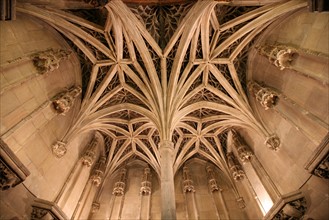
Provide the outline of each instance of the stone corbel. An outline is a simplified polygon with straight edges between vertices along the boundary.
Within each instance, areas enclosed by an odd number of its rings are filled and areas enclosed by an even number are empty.
[[[298,55],[298,54],[297,50],[291,47],[284,45],[264,45],[262,46],[258,46],[258,50],[261,55],[266,55],[264,56],[268,57],[269,61],[281,70],[284,70],[285,68],[289,68],[292,66],[293,62]]]
[[[68,112],[73,105],[75,98],[80,94],[82,90],[80,86],[74,86],[64,92],[59,93],[54,99],[52,102],[54,110],[59,114],[64,115]]]
[[[120,196],[124,195],[125,191],[125,187],[126,175],[127,170],[124,168],[122,168],[120,172],[120,177],[119,181],[116,182],[114,187],[113,190],[112,194],[116,196]]]
[[[54,71],[54,70],[59,68],[59,65],[62,60],[67,59],[72,52],[68,50],[58,49],[50,49],[36,53],[32,56],[34,66],[36,67],[40,74],[45,74],[43,73]]]
[[[270,136],[266,138],[266,139],[265,143],[268,148],[272,150],[277,151],[279,149],[281,142],[278,136],[274,134]]]
[[[232,152],[228,152],[230,153],[227,153],[227,160],[228,166],[234,180],[236,181],[240,181],[244,179],[245,175],[244,171],[242,170],[241,166],[237,160]]]
[[[50,219],[59,220],[65,220],[69,219],[63,211],[58,207],[56,203],[47,201],[42,199],[36,199],[33,204],[32,207],[31,220],[46,220]]]
[[[269,220],[273,220],[298,219],[302,219],[307,209],[307,207],[306,200],[300,191],[297,191],[292,193],[282,196],[273,206],[265,216],[264,219]]]
[[[20,161],[10,149],[5,142],[1,139],[0,140],[0,188],[2,191],[7,190],[14,187],[24,181],[30,174],[28,170]]]
[[[189,168],[185,166],[184,165],[183,172],[183,191],[184,193],[191,192],[195,192],[193,184],[193,182],[190,177],[189,172]]]
[[[55,142],[52,146],[52,151],[54,155],[58,158],[59,158],[63,157],[66,153],[67,152],[66,143],[58,140],[58,141]]]
[[[265,110],[267,110],[274,107],[278,103],[279,99],[279,97],[277,93],[273,90],[267,87],[261,85],[254,81],[252,81],[248,83],[248,88],[251,94],[252,94]]]
[[[143,180],[141,184],[140,194],[145,195],[150,195],[151,193],[151,180],[150,182],[151,177],[150,168],[145,168],[144,171]]]

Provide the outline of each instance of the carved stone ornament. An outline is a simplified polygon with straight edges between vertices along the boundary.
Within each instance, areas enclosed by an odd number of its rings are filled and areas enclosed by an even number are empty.
[[[82,90],[81,87],[77,86],[71,87],[68,91],[60,93],[55,99],[52,103],[55,110],[58,114],[65,115],[65,113],[67,113],[73,105],[75,98],[80,94]]]
[[[92,174],[90,178],[93,184],[99,187],[102,181],[104,175],[104,171],[105,167],[104,167],[106,160],[106,158],[101,156],[98,162],[95,166]]]
[[[297,50],[291,47],[290,47],[283,45],[266,45],[258,47],[259,53],[268,57],[269,61],[272,63],[281,70],[284,70],[285,68],[289,68],[291,67],[294,60],[298,55]]]
[[[208,182],[209,188],[211,192],[217,191],[221,191],[223,190],[219,187],[215,178],[213,169],[209,166],[206,167],[206,168],[208,176]]]
[[[245,202],[243,198],[244,197],[239,197],[238,199],[237,197],[237,201],[236,199],[239,208],[242,209],[243,209],[247,206],[245,206]]]
[[[193,184],[193,182],[190,178],[189,171],[188,167],[184,166],[183,171],[183,191],[184,193],[191,192],[195,192]]]
[[[123,168],[122,170],[121,168],[120,174],[120,178],[118,182],[116,182],[113,190],[112,194],[116,196],[120,196],[124,195],[125,187],[126,176],[126,172],[127,172],[125,168]]]
[[[266,139],[265,143],[268,148],[272,150],[277,151],[279,148],[281,143],[279,137],[274,134],[275,135],[272,135]]]
[[[249,82],[248,84],[248,88],[250,92],[254,95],[256,99],[261,105],[266,110],[267,110],[274,107],[278,103],[279,99],[278,95],[276,92],[269,88],[261,86],[261,85],[255,82]]]
[[[100,203],[96,202],[93,202],[92,205],[91,212],[94,213],[98,211],[99,211],[100,207]]]
[[[327,156],[319,163],[315,169],[314,168],[313,174],[317,176],[325,179],[329,179],[329,154],[327,154]]]
[[[233,153],[231,152],[230,151],[227,155],[228,166],[232,176],[235,181],[240,181],[244,179],[245,175],[245,174],[240,165],[236,159]]]
[[[31,216],[31,220],[36,220],[43,219],[49,212],[50,211],[42,208],[37,207],[33,207],[33,208]]]
[[[249,162],[253,154],[250,149],[240,135],[236,132],[234,132],[233,139],[233,143],[235,147],[238,154],[238,156],[243,163],[248,162]]]
[[[145,168],[144,171],[143,180],[141,184],[140,193],[140,194],[145,195],[150,195],[151,193],[151,183],[150,179],[151,177],[150,168]]]
[[[30,173],[27,169],[20,161],[17,157],[11,150],[5,142],[0,139],[0,188],[2,191],[7,190],[14,187],[18,184],[24,181],[26,178]]]
[[[66,153],[67,152],[66,143],[61,141],[58,141],[52,145],[52,151],[54,155],[58,158],[59,158],[63,157]]]
[[[56,49],[48,49],[48,50],[40,52],[37,53],[33,55],[33,62],[35,66],[41,75],[42,74],[48,72],[54,71],[54,70],[59,68],[59,65],[61,61],[68,58],[71,53],[71,51],[59,49],[55,50]]]
[[[88,148],[82,158],[82,163],[88,167],[90,167],[94,162],[96,157],[95,150],[96,152],[96,147],[98,143],[98,139],[96,138],[94,138],[89,145]]]

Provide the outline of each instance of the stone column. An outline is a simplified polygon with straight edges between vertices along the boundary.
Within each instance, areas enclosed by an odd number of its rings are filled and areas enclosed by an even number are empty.
[[[193,219],[191,220],[198,219],[199,219],[198,212],[195,200],[195,192],[192,179],[190,178],[189,171],[188,167],[184,166],[183,171],[183,191],[185,195],[186,202],[187,212],[188,219]]]
[[[96,154],[96,149],[99,142],[97,138],[95,137],[88,146],[86,151],[79,161],[75,168],[72,172],[64,186],[62,191],[58,197],[56,203],[65,211],[66,209],[71,210],[72,206],[75,206],[77,201],[73,200],[79,196],[83,189],[81,186],[84,186],[87,182],[90,171],[90,167],[91,167],[95,160]]]
[[[272,108],[278,103],[279,99],[278,94],[270,88],[262,86],[256,82],[253,81],[248,83],[248,88],[251,94],[252,94],[265,110],[269,110],[267,109]]]
[[[141,202],[140,219],[145,220],[146,220],[150,219],[150,215],[151,199],[151,177],[150,168],[145,168],[144,171],[143,180],[141,184],[140,192],[141,198]]]
[[[161,218],[167,220],[175,220],[176,218],[176,210],[175,197],[174,180],[173,165],[174,157],[173,159],[174,148],[174,144],[170,141],[162,141],[159,145],[160,156],[161,174]]]
[[[72,219],[88,219],[94,198],[97,191],[97,189],[100,185],[102,181],[104,174],[106,158],[105,157],[101,157],[98,162],[95,166],[91,176],[81,196],[77,206],[72,217]]]
[[[230,219],[226,204],[224,200],[221,191],[222,193],[222,189],[218,185],[216,180],[215,177],[213,169],[209,166],[207,166],[206,169],[208,176],[208,182],[209,188],[213,197],[214,202],[216,207],[218,218],[220,219],[224,218],[225,219]]]
[[[244,179],[245,174],[241,167],[239,163],[236,159],[233,153],[232,152],[228,152],[227,155],[227,160],[228,166],[234,180],[236,181],[240,181]]]
[[[120,175],[119,179],[115,184],[112,194],[114,195],[112,198],[112,202],[111,206],[112,210],[111,209],[110,219],[120,219],[121,217],[122,206],[124,199],[125,190],[126,180],[126,176],[127,170],[124,168],[123,167],[120,171]]]

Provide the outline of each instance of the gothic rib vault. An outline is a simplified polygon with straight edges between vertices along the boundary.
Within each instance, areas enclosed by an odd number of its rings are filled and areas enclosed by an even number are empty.
[[[48,7],[40,7],[27,4],[18,4],[17,11],[38,17],[52,26],[69,40],[80,56],[83,64],[83,98],[81,108],[71,127],[60,142],[67,144],[82,132],[99,131],[105,138],[106,176],[110,175],[130,158],[137,157],[147,162],[160,177],[163,173],[164,164],[161,160],[161,145],[173,144],[173,170],[174,174],[188,159],[196,156],[212,162],[224,172],[234,187],[226,154],[230,152],[226,143],[229,129],[249,129],[263,137],[264,145],[274,150],[279,148],[279,138],[262,124],[250,107],[246,91],[246,79],[245,75],[247,52],[254,38],[272,22],[280,16],[306,6],[305,1],[296,0],[257,7],[231,7],[228,2],[207,0],[170,6],[134,5],[127,5],[121,1],[114,0],[107,3],[103,10],[104,22],[95,23],[78,16],[79,12],[69,12]]]

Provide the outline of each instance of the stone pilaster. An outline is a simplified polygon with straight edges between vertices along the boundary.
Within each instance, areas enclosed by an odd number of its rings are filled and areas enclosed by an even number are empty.
[[[176,218],[176,210],[175,197],[174,178],[173,167],[174,157],[173,159],[174,153],[174,146],[173,142],[169,141],[162,141],[159,145],[160,156],[161,176],[161,218],[164,219],[168,219],[175,220]]]

